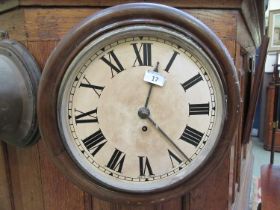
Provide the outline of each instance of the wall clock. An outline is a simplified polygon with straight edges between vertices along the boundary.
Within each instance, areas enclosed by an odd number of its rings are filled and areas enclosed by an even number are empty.
[[[39,93],[39,117],[41,134],[57,166],[75,183],[85,190],[97,196],[122,202],[139,204],[156,202],[180,195],[191,189],[208,175],[222,159],[230,145],[236,126],[239,113],[239,84],[233,63],[226,49],[213,32],[202,23],[186,13],[173,8],[157,4],[137,3],[112,7],[87,18],[70,31],[61,41],[48,60],[43,73]]]

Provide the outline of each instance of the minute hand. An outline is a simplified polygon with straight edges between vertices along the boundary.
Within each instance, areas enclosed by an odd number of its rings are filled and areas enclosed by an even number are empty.
[[[179,154],[180,152],[180,155],[190,162],[191,161],[185,154],[172,140],[164,131],[160,128],[150,116],[147,117],[147,118],[160,132],[165,138],[166,142],[170,145],[175,149],[176,149]]]

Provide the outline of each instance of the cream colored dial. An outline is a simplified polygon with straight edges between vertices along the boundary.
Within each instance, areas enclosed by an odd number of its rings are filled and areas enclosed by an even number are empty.
[[[224,106],[223,91],[214,66],[203,51],[190,40],[172,32],[152,27],[139,26],[135,28],[129,27],[99,38],[84,48],[69,67],[60,92],[61,97],[59,109],[60,117],[60,130],[64,137],[64,141],[70,153],[80,167],[96,180],[116,189],[137,192],[143,192],[161,189],[180,181],[189,176],[204,162],[211,153],[219,135],[224,116]],[[144,81],[144,75],[148,70],[157,72],[167,80],[162,87]]]

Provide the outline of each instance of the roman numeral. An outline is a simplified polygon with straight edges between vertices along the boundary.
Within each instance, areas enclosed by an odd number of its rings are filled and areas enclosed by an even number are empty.
[[[189,115],[209,115],[209,103],[204,103],[202,104],[189,104]]]
[[[200,81],[201,81],[203,80],[201,75],[199,73],[187,81],[185,83],[181,84],[185,91]]]
[[[145,176],[146,174],[147,171],[149,175],[149,176],[154,175],[154,174],[150,165],[148,158],[144,156],[138,156],[139,160],[140,174],[140,176]]]
[[[98,131],[94,133],[88,137],[83,140],[82,141],[90,153],[91,151],[92,156],[95,156],[98,151],[107,143],[107,141],[101,131],[102,130],[98,130]]]
[[[136,57],[136,58],[133,65],[135,67],[136,62],[138,62],[139,66],[152,66],[152,62],[151,43],[141,43],[139,50],[136,43],[133,44],[132,44]],[[141,50],[142,52],[142,57],[141,54]]]
[[[116,148],[107,165],[108,169],[109,168],[112,170],[116,171],[120,173],[121,173],[123,166],[123,165],[125,158],[125,153],[124,153],[117,149]]]
[[[85,76],[84,78],[85,82],[80,84],[79,88],[80,87],[91,88],[98,96],[99,97],[100,97],[102,90],[103,92],[104,87],[91,84]]]
[[[178,162],[176,163],[178,164],[182,163],[182,160],[169,150],[168,151],[170,160],[171,160],[172,167],[174,168],[176,165],[175,166],[174,161]]]
[[[85,113],[76,109],[75,108],[75,112],[81,113],[80,114],[75,116],[75,118],[76,124],[81,123],[98,123],[97,112],[97,107],[96,109],[86,112]]]
[[[169,70],[171,67],[176,57],[179,53],[175,51],[174,52],[166,67],[165,70],[167,72],[169,72]]]
[[[112,79],[115,75],[114,74],[114,70],[117,74],[123,71],[124,69],[119,60],[115,54],[113,50],[109,52],[108,53],[108,58],[105,58],[105,56],[102,56],[100,59],[109,66],[111,71],[112,77]],[[114,62],[116,64],[113,64],[113,60]]]
[[[193,145],[196,147],[197,147],[202,139],[202,138],[204,134],[188,126],[187,125],[181,137],[180,138],[180,139]]]

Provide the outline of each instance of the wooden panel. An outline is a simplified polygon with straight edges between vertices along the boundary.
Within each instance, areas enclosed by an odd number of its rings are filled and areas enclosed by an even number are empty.
[[[39,40],[58,40],[62,38],[70,29],[84,18],[98,11],[98,9],[78,9],[80,10],[72,9],[66,9],[25,9],[25,16],[26,20],[25,24],[28,32],[28,40],[32,41]],[[186,10],[188,12],[204,22],[222,39],[226,40],[229,39],[234,40],[236,37],[236,12],[223,11],[213,10]],[[224,27],[225,23],[228,27]],[[52,30],[49,30],[51,26]]]
[[[35,42],[37,41],[31,42],[32,41],[28,42],[26,47],[33,56],[39,65],[41,70],[42,71],[45,65],[45,63],[48,58],[50,54],[56,45],[58,43],[54,41],[43,41]]]
[[[10,190],[11,190],[10,176],[8,164],[7,149],[6,143],[0,142],[0,210],[10,210],[14,209],[13,206],[13,197]]]
[[[205,210],[203,209],[211,210],[228,210],[229,182],[230,155],[228,151],[228,153],[224,159],[223,163],[208,177],[195,189],[190,193],[191,195],[190,201],[191,205],[191,210]]]
[[[213,1],[203,0],[198,1],[196,0],[191,0],[187,3],[183,0],[170,0],[172,1],[164,0],[155,0],[152,2],[166,4],[172,6],[180,8],[186,8],[223,9],[234,9],[244,17],[244,21],[246,22],[250,32],[248,34],[252,35],[256,45],[259,46],[261,38],[264,33],[264,9],[265,5],[262,1],[250,0],[211,0]],[[80,7],[84,6],[99,7],[106,7],[124,3],[135,2],[139,2],[135,0],[119,0],[115,1],[109,0],[97,1],[83,0],[85,1],[67,0],[62,1],[50,0],[43,1],[39,0],[18,0],[13,0],[4,3],[0,10],[4,11],[10,8],[13,8],[19,5],[25,7],[30,6],[34,7],[38,6],[42,7],[43,6],[60,6],[71,7],[76,6]],[[254,9],[251,9],[253,5]],[[229,27],[223,28],[225,29]]]
[[[84,199],[85,209],[83,210],[93,210],[92,203],[93,198],[90,194],[85,192],[84,195]]]
[[[156,210],[156,209],[154,205],[140,206],[123,205],[121,205],[123,204],[112,204],[112,209],[110,210]],[[93,210],[95,210],[94,208]],[[180,210],[179,208],[178,210]]]
[[[261,167],[261,185],[262,205],[262,210],[280,210],[280,198],[279,200],[280,194],[280,166],[270,165],[265,165]]]
[[[0,15],[0,20],[1,26],[0,24],[0,29],[3,30],[7,31],[9,34],[9,38],[14,39],[18,41],[21,41],[26,40],[27,36],[26,31],[24,27],[24,11],[22,10],[13,10],[13,11]]]
[[[176,198],[162,203],[157,205],[157,206],[156,210],[166,210],[175,209],[182,210],[182,198],[180,197],[178,198]]]
[[[96,210],[100,209],[105,210],[112,210],[113,208],[113,204],[109,202],[101,200],[97,198],[93,197],[92,200],[92,210]]]
[[[224,10],[211,10],[197,9],[194,9],[190,10],[185,10],[188,12],[192,15],[200,20],[214,31],[220,39],[227,40],[225,39],[235,40],[236,38],[237,19],[236,18],[238,12],[234,11]]]
[[[222,39],[223,44],[225,45],[233,60],[234,61],[235,61],[236,55],[236,41],[234,40],[226,39]]]
[[[41,180],[40,163],[38,149],[37,145],[27,148],[21,149],[10,146],[8,148],[9,160],[9,164],[11,172],[12,188],[13,192],[13,197],[16,210],[33,210],[37,209],[44,210],[44,206],[42,189]]]
[[[33,41],[53,40],[57,40],[61,39],[63,35],[68,32],[71,28],[83,19],[88,16],[98,11],[94,9],[78,9],[80,10],[74,9],[25,9],[25,26],[28,32],[28,40]]]
[[[236,154],[237,156],[236,147],[236,143],[238,140],[238,131],[237,131],[234,136],[234,140],[231,148],[230,155],[230,164],[229,181],[229,202],[229,206],[234,202],[236,193],[236,161],[237,159]]]
[[[253,155],[251,151],[251,148],[252,144],[250,143],[248,144],[247,144],[249,151],[247,157],[247,159],[242,159],[241,169],[242,173],[241,179],[240,190],[236,195],[236,196],[235,200],[233,204],[230,208],[232,210],[242,210],[249,209],[250,193],[252,179],[253,167]]]
[[[39,0],[20,0],[20,5],[26,5],[24,6],[30,5],[51,6],[59,5],[60,6],[94,6],[98,7],[103,6],[111,6],[122,3],[134,2],[138,2],[140,1],[134,0],[101,0],[97,1],[85,0],[81,1],[71,0],[64,0],[60,1],[52,0],[47,0],[43,1]],[[180,7],[189,7],[187,8],[193,7],[198,8],[196,7],[211,8],[240,8],[242,0],[211,0],[213,1],[205,0],[199,0],[201,1],[193,0],[189,0],[187,4],[186,4],[185,0],[154,0],[152,2],[156,2],[173,6]],[[144,0],[141,2],[151,2],[151,1]]]
[[[92,210],[102,209],[105,210],[172,210],[170,209],[179,210],[189,210],[189,204],[190,206],[189,198],[189,194],[188,194],[182,198],[178,198],[174,199],[161,203],[152,205],[142,206],[135,206],[112,203],[95,198],[92,198]]]
[[[132,205],[128,205],[122,204],[106,201],[96,198],[93,197],[92,208],[92,210],[96,210],[100,209],[105,210],[160,210],[156,208],[156,205],[136,206]],[[178,210],[180,210],[179,208]]]
[[[39,146],[40,159],[42,188],[44,198],[45,210],[52,210],[56,209],[67,210],[85,210],[84,197],[84,193],[68,180],[66,178],[62,173],[61,174],[50,159],[48,154],[46,153],[46,149],[44,144],[40,141]]]

